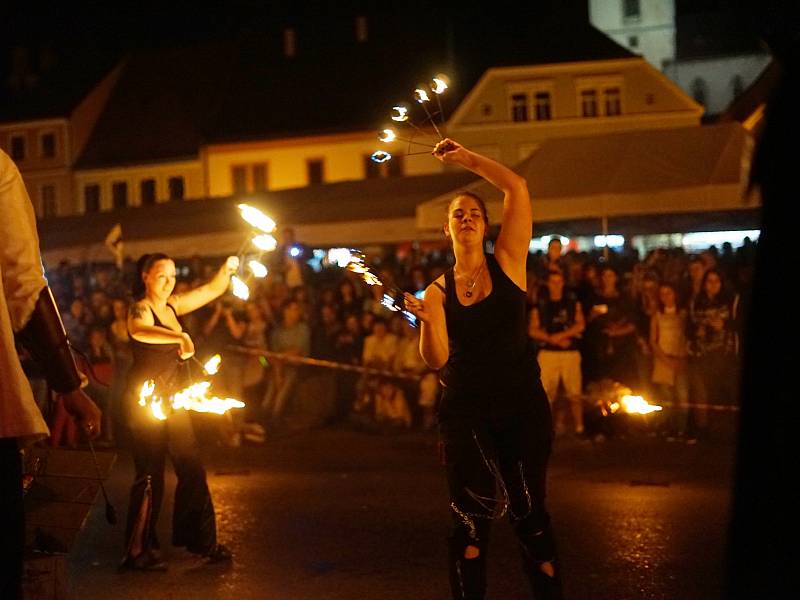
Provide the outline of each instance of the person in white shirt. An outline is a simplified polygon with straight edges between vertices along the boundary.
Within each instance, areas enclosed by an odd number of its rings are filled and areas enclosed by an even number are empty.
[[[101,412],[81,389],[81,381],[59,313],[43,272],[34,212],[19,170],[7,154],[0,150],[0,278],[0,491],[0,566],[0,598],[12,600],[21,597],[22,560],[25,535],[23,501],[21,448],[49,436],[49,430],[34,400],[30,386],[23,372],[14,343],[19,342],[45,370],[49,387],[61,396],[64,405],[91,438],[100,434]]]

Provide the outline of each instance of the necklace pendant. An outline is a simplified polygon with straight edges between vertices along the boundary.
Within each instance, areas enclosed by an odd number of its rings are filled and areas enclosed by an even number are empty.
[[[472,297],[472,292],[469,290],[468,289],[465,293],[465,297],[469,297],[468,298]]]

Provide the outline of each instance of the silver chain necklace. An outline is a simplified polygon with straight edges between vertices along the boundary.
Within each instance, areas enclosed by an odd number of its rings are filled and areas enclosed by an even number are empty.
[[[485,259],[481,264],[474,278],[471,279],[462,275],[460,276],[468,281],[468,286],[465,292],[465,297],[471,298],[473,294],[473,289],[477,283],[478,280],[486,262]]]

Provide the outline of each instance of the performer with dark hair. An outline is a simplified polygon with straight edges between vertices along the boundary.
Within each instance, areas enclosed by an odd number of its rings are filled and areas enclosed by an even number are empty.
[[[99,436],[101,423],[100,411],[81,389],[81,379],[72,356],[68,340],[51,292],[44,277],[33,208],[16,164],[0,149],[0,291],[0,532],[0,598],[12,600],[22,597],[21,586],[25,532],[23,497],[21,447],[49,435],[49,431],[35,402],[15,349],[16,339],[44,369],[50,388],[61,396],[65,408],[75,417],[90,437]]]
[[[166,254],[149,254],[141,257],[137,264],[137,278],[134,284],[134,301],[130,308],[128,323],[134,364],[129,372],[126,399],[136,473],[131,493],[126,534],[126,553],[122,567],[145,570],[163,570],[167,565],[160,559],[156,527],[163,497],[165,458],[170,455],[177,477],[173,515],[173,545],[184,547],[190,552],[207,557],[212,562],[230,560],[232,555],[224,545],[217,543],[215,515],[190,417],[186,411],[175,411],[166,421],[159,421],[138,405],[139,392],[144,382],[151,380],[166,393],[180,389],[180,364],[194,355],[194,344],[189,334],[182,330],[178,317],[193,311],[222,295],[228,287],[231,275],[238,269],[238,258],[230,257],[210,282],[185,294],[173,295],[176,277],[175,263]]]
[[[531,204],[525,180],[499,163],[468,150],[449,139],[441,141],[434,150],[434,156],[446,164],[458,164],[486,179],[504,193],[502,226],[493,255],[484,253],[484,239],[489,222],[485,204],[472,193],[459,193],[450,203],[444,233],[452,241],[456,264],[426,289],[424,301],[405,294],[406,307],[421,321],[420,352],[429,367],[439,369],[443,390],[438,413],[454,526],[450,541],[450,576],[453,599],[483,599],[486,587],[486,555],[491,521],[508,512],[521,546],[524,567],[536,599],[562,597],[554,540],[545,504],[546,467],[552,443],[552,424],[549,404],[541,384],[538,364],[526,330],[526,261],[532,229]]]

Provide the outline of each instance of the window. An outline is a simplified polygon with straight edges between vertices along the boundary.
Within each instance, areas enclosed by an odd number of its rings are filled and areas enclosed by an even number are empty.
[[[236,165],[231,167],[232,189],[234,194],[241,194],[247,192],[247,168],[243,165]]]
[[[487,117],[492,115],[493,113],[493,108],[491,104],[485,103],[481,106],[481,111],[482,115]]]
[[[11,158],[15,161],[21,161],[25,159],[26,155],[26,141],[24,136],[20,135],[13,135],[10,140],[10,150]]]
[[[267,164],[255,164],[252,169],[253,191],[265,191],[268,189],[267,176]]]
[[[156,183],[154,179],[146,179],[141,181],[140,186],[141,205],[154,205],[156,202]]]
[[[357,16],[355,20],[355,34],[357,42],[362,43],[368,41],[368,21],[366,16]]]
[[[517,122],[528,121],[527,94],[514,94],[511,98],[512,121]]]
[[[552,117],[551,112],[551,97],[549,92],[537,92],[534,97],[535,104],[534,105],[536,120],[540,121],[545,120],[551,120]]]
[[[693,99],[700,104],[706,105],[708,98],[708,90],[706,82],[701,78],[696,78],[692,83],[691,87]]]
[[[324,183],[324,163],[322,159],[309,159],[307,162],[307,169],[308,185],[318,185]]]
[[[181,176],[176,176],[174,177],[170,177],[168,181],[169,197],[170,200],[183,200],[185,192],[184,185],[184,178]]]
[[[116,209],[126,208],[128,205],[128,186],[126,182],[114,182],[112,185],[112,200],[113,208]]]
[[[604,91],[605,99],[605,114],[608,116],[617,116],[621,114],[621,96],[619,88],[608,88]]]
[[[639,41],[638,36],[629,36],[628,39],[628,46],[631,48],[638,48],[639,44]]]
[[[57,216],[57,208],[56,189],[54,185],[43,185],[40,192],[41,200],[41,218],[47,218]]]
[[[283,38],[284,56],[288,58],[292,58],[296,56],[297,44],[296,33],[293,28],[286,28],[283,32]]]
[[[371,159],[371,155],[367,154],[369,155],[364,155],[364,167],[365,179],[373,179],[382,177],[382,173],[383,171],[382,167],[384,163],[377,163]]]
[[[84,213],[95,213],[100,211],[100,201],[101,197],[100,192],[100,186],[97,184],[89,184],[84,187]]]
[[[581,93],[581,108],[583,117],[597,117],[597,94],[595,90],[583,90]]]
[[[639,0],[622,0],[623,19],[627,21],[640,19],[641,15],[641,9]]]
[[[47,133],[42,135],[40,139],[41,150],[41,154],[42,158],[54,158],[56,155],[56,143],[55,134],[51,133]]]

